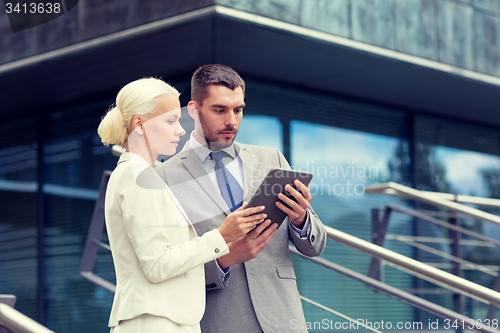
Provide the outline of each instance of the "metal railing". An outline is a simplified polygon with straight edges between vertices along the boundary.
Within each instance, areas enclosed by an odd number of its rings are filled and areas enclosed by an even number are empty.
[[[372,209],[373,243],[383,247],[384,240],[388,238],[402,242],[419,249],[436,255],[449,260],[453,263],[452,268],[455,269],[454,274],[460,276],[460,270],[465,268],[469,269],[473,269],[493,276],[498,277],[498,267],[493,268],[467,261],[461,258],[458,246],[465,243],[476,246],[483,246],[500,247],[500,241],[491,238],[459,226],[459,223],[455,224],[449,223],[423,213],[419,211],[402,207],[392,204],[387,204],[384,209],[381,221],[379,221],[379,209]],[[453,239],[446,239],[434,237],[420,237],[396,235],[387,233],[389,221],[390,217],[394,211],[408,215],[437,225],[450,230],[454,234]],[[447,241],[452,247],[452,255],[421,243],[432,241],[434,243],[440,241]],[[373,257],[370,267],[369,276],[381,279],[380,261]],[[481,241],[462,241],[459,235],[464,234],[480,240]],[[459,217],[453,213],[452,215],[455,220]]]
[[[500,208],[500,200],[495,199],[416,190],[400,184],[390,182],[366,187],[366,193],[385,194],[420,201],[447,210],[443,212],[425,211],[405,208],[391,204],[386,205],[381,221],[377,209],[372,209],[372,222],[374,230],[373,243],[382,246],[385,238],[391,238],[408,244],[418,249],[437,255],[451,261],[450,267],[455,275],[461,276],[463,269],[473,269],[496,277],[492,291],[496,292],[500,291],[500,276],[498,272],[499,268],[476,264],[462,259],[460,246],[465,242],[461,239],[461,233],[477,239],[474,246],[485,246],[500,247],[500,241],[470,230],[460,227],[460,215],[494,224],[499,225],[500,217],[465,205],[460,203],[472,204],[480,206]],[[448,254],[423,244],[415,237],[387,234],[388,223],[392,210],[441,226],[450,230],[450,237],[449,242],[452,254]],[[369,275],[376,278],[381,278],[381,262],[373,258],[370,266]],[[497,304],[490,303],[486,319],[493,320]],[[454,298],[456,311],[463,311],[463,298]],[[448,218],[449,222],[443,221],[431,215]]]
[[[418,261],[353,236],[330,227],[326,226],[328,238],[340,243],[356,249],[379,259],[383,260],[397,268],[401,269],[431,282],[436,283],[448,289],[457,291],[465,295],[470,296],[485,303],[492,304],[500,307],[500,293],[472,282]]]
[[[4,327],[16,333],[54,333],[54,331],[50,330],[27,316],[18,311],[6,304],[0,302],[0,327]]]
[[[428,203],[432,205],[451,210],[457,212],[474,219],[483,220],[500,226],[500,217],[459,203],[448,200],[447,198],[451,198],[456,201],[461,200],[465,203],[472,203],[487,206],[500,207],[500,200],[494,199],[465,196],[433,192],[421,191],[399,184],[391,182],[381,184],[368,186],[364,189],[366,193],[375,193],[393,195],[417,200]]]
[[[110,250],[109,245],[102,242],[100,240],[105,228],[104,208],[105,200],[105,195],[109,178],[111,174],[111,171],[104,171],[101,180],[98,198],[97,198],[86,242],[79,269],[79,273],[82,277],[95,284],[113,293],[116,291],[116,286],[112,283],[99,276],[93,272],[96,260],[97,260],[98,252],[101,247]],[[115,150],[119,152],[119,147]],[[113,146],[114,151],[116,146]]]
[[[308,257],[302,254],[294,246],[289,246],[290,253],[294,254],[351,278],[360,282],[373,289],[406,303],[438,316],[455,321],[467,323],[471,324],[478,331],[487,333],[500,332],[477,321],[458,313],[426,300],[412,294],[386,284],[378,280],[359,273],[340,265],[331,262],[321,257]],[[345,319],[350,321],[357,322],[357,321],[330,309],[318,303],[310,301],[301,296],[302,299],[316,306]],[[342,234],[336,234],[336,237],[342,237]]]
[[[489,244],[500,247],[500,241],[491,238],[483,235],[479,233],[461,227],[456,225],[451,224],[417,211],[391,204],[386,205],[386,207],[392,210],[400,212],[432,223],[446,228],[457,232],[463,234],[470,236],[474,238],[479,239]]]

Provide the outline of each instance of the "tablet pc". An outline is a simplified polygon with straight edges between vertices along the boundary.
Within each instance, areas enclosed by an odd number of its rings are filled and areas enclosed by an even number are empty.
[[[277,223],[279,228],[286,216],[284,212],[276,206],[275,201],[282,201],[277,198],[279,193],[283,193],[295,201],[294,197],[285,190],[285,185],[290,184],[293,188],[297,189],[293,183],[296,179],[300,180],[304,185],[308,186],[313,176],[313,173],[275,168],[270,170],[249,202],[247,207],[253,207],[262,205],[266,207],[262,213],[268,214],[267,215],[266,219],[270,219],[273,223]]]

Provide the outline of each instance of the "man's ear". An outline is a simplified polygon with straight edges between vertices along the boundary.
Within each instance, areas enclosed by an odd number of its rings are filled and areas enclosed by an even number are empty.
[[[138,134],[143,135],[142,125],[143,127],[142,119],[140,116],[136,115],[132,118],[131,125],[131,129],[132,131],[136,130]]]
[[[197,120],[199,119],[198,115],[197,104],[195,101],[190,101],[187,106],[188,112],[192,119]]]

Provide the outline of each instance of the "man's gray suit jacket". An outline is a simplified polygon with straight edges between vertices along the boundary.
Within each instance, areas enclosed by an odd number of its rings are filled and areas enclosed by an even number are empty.
[[[309,206],[310,230],[307,239],[300,239],[287,222],[283,223],[274,237],[257,257],[244,263],[231,266],[229,279],[226,286],[222,284],[214,261],[205,264],[205,272],[207,296],[206,301],[206,311],[201,323],[202,333],[244,333],[263,332],[267,333],[306,332],[297,328],[306,326],[303,311],[297,288],[295,274],[289,252],[288,245],[290,240],[300,252],[308,256],[319,256],[325,247],[326,237],[325,228],[313,210]],[[186,145],[182,151],[157,167],[157,171],[167,183],[185,210],[199,235],[220,226],[230,211],[218,189],[208,175],[197,155]],[[289,164],[279,150],[267,147],[247,145],[235,143],[236,152],[240,154],[243,161],[245,178],[244,201],[248,202],[270,169],[275,167],[289,169]]]

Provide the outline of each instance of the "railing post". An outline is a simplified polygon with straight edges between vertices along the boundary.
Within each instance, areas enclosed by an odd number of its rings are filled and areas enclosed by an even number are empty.
[[[81,276],[88,279],[88,277],[93,275],[92,272],[97,258],[99,247],[100,247],[99,242],[102,236],[105,226],[104,207],[105,199],[105,195],[109,178],[111,174],[111,171],[104,171],[101,180],[98,198],[95,205],[91,223],[89,229],[85,246],[80,265],[79,272]]]
[[[496,308],[494,304],[490,304],[488,308],[487,316],[486,318],[490,320],[490,323],[495,317]],[[494,283],[493,290],[500,292],[500,266],[499,264],[498,274],[496,278]]]
[[[372,209],[372,241],[374,245],[382,246],[385,240],[385,236],[387,231],[388,224],[392,210],[393,209],[387,206],[386,205],[383,217],[381,222],[380,219],[380,209]],[[377,280],[383,281],[383,276],[382,261],[377,258],[373,257],[372,258],[369,269],[368,276]]]
[[[380,208],[375,208],[371,210],[371,216],[372,238],[372,243],[376,244],[378,236],[378,232],[380,221]],[[373,257],[372,258],[371,263],[369,269],[368,276],[375,279],[379,281],[383,281],[382,271],[382,265],[381,261]]]
[[[450,229],[449,232],[451,242],[450,244],[451,250],[451,254],[457,258],[461,258],[462,254],[460,242],[461,238],[461,233],[457,231]],[[459,293],[453,293],[453,301],[454,311],[463,315],[464,311],[464,296]],[[457,262],[452,262],[452,273],[458,277],[462,277],[462,273],[461,264]],[[460,221],[459,217],[455,213],[455,216],[449,217],[448,220],[449,223],[460,227]],[[463,333],[463,326],[458,326],[456,330],[457,333]]]
[[[372,241],[375,245],[378,235],[377,233],[378,231],[380,220],[380,210],[379,208],[375,208],[371,210],[371,215],[372,237]]]

